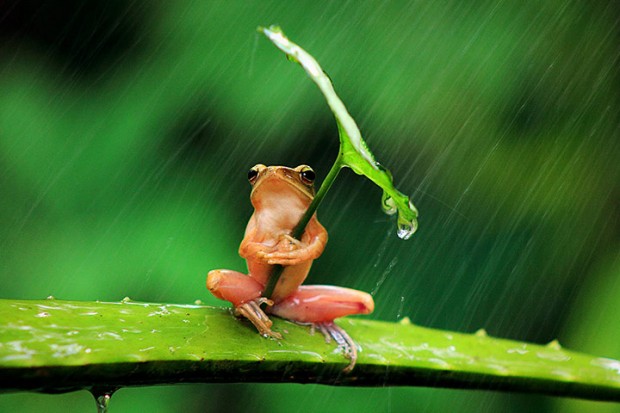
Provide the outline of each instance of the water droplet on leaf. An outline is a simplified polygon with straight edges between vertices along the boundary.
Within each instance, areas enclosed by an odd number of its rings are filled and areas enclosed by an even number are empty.
[[[398,237],[404,240],[408,239],[417,231],[418,225],[417,221],[414,216],[413,220],[408,220],[402,216],[402,215],[399,211],[398,224],[398,228],[397,233]]]
[[[409,317],[407,315],[397,322],[400,324],[403,325],[412,325],[412,323]]]
[[[382,197],[382,208],[385,213],[389,215],[392,215],[398,212],[397,226],[398,226],[397,234],[401,239],[406,240],[410,238],[418,229],[418,224],[417,220],[418,212],[417,210],[410,200],[408,200],[408,211],[406,208],[398,207],[393,197],[392,197],[384,190]]]
[[[374,162],[376,163],[374,164],[376,168],[377,169],[378,169],[384,172],[390,172],[384,167],[383,166],[383,165],[378,162]]]
[[[487,337],[488,335],[487,331],[483,328],[481,328],[475,332],[474,335],[478,337]]]

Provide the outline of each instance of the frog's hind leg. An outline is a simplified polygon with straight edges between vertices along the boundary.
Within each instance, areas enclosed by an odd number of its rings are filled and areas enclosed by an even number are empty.
[[[278,333],[271,330],[272,322],[259,305],[265,303],[272,306],[272,301],[265,298],[261,297],[263,286],[250,276],[235,271],[227,270],[215,270],[209,272],[207,279],[207,287],[213,295],[220,299],[231,302],[235,307],[234,312],[235,316],[239,316],[247,318],[257,329],[261,335],[280,339],[282,336]]]
[[[323,285],[300,286],[300,287],[284,299],[276,303],[268,312],[284,318],[302,323],[313,323],[332,322],[334,319],[349,315],[360,314],[370,314],[374,309],[374,301],[368,293],[348,288]]]
[[[215,297],[232,303],[236,307],[246,302],[259,298],[263,290],[263,286],[253,278],[245,274],[236,271],[228,270],[214,270],[209,272],[207,279],[207,287]]]
[[[356,364],[357,356],[357,345],[343,329],[332,321],[337,318],[355,314],[370,314],[374,309],[374,301],[370,295],[361,291],[340,287],[315,285],[317,286],[301,286],[289,296],[269,309],[269,312],[284,318],[302,323],[311,323],[322,332],[328,343],[333,339],[350,362],[343,372],[350,372]]]
[[[324,336],[327,343],[330,343],[332,339],[337,343],[339,349],[341,349],[345,357],[349,360],[349,364],[343,370],[343,372],[348,373],[354,369],[357,359],[357,345],[344,329],[333,322],[326,322],[314,324]]]

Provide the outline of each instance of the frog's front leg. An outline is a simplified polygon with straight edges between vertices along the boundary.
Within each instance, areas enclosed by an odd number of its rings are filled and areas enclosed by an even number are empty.
[[[267,311],[271,313],[286,319],[302,323],[310,323],[316,326],[324,335],[327,341],[334,339],[345,355],[350,361],[348,366],[343,370],[347,372],[351,371],[357,362],[357,345],[343,329],[334,323],[334,319],[353,314],[370,314],[374,309],[374,302],[371,296],[364,292],[342,287],[318,285],[312,286],[301,286],[294,292],[283,300],[277,303]]]
[[[213,295],[220,299],[231,302],[234,306],[234,315],[247,318],[257,329],[261,335],[278,339],[282,338],[281,334],[271,330],[272,322],[261,308],[261,304],[273,305],[272,301],[262,297],[261,296],[264,286],[250,276],[235,271],[227,270],[214,270],[209,272],[207,279],[207,287]]]
[[[277,264],[287,266],[297,265],[304,262],[313,260],[319,257],[324,250],[328,239],[327,233],[323,226],[314,218],[309,223],[300,241],[287,234],[281,234],[276,245],[271,251],[265,250],[257,252],[256,256],[265,263],[271,265]]]

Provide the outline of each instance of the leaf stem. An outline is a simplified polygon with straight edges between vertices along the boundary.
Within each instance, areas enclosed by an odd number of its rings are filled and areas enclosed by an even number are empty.
[[[326,194],[331,187],[340,171],[344,165],[342,161],[342,155],[340,151],[338,156],[320,187],[313,200],[295,228],[293,229],[292,236],[297,239],[301,239],[307,225],[310,220],[315,213]],[[263,293],[263,297],[271,297],[275,287],[284,269],[284,267],[280,265],[275,265],[264,292]]]
[[[343,165],[340,154],[332,166],[310,205],[295,228],[294,228],[292,236],[300,240],[308,223],[334,182],[338,174],[344,165]]]

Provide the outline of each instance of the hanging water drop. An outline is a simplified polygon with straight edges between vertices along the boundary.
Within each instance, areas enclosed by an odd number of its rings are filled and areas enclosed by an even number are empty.
[[[107,413],[108,411],[109,402],[113,394],[116,389],[105,389],[105,390],[97,388],[91,389],[91,393],[95,399],[96,404],[97,408],[97,413]]]
[[[398,222],[397,224],[398,226],[397,234],[400,239],[406,240],[410,238],[418,229],[418,224],[417,220],[415,216],[410,220],[406,219],[403,215],[401,211],[399,211]]]
[[[109,401],[111,398],[111,394],[107,393],[96,397],[97,412],[100,413],[106,413],[108,410]]]
[[[398,237],[404,240],[406,240],[410,238],[413,234],[415,232],[415,228],[413,226],[406,224],[408,225],[399,224],[398,227],[397,233]]]

